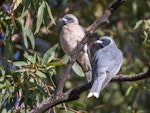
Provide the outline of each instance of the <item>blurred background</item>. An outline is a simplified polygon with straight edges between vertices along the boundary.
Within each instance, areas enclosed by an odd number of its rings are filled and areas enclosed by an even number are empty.
[[[27,112],[50,96],[54,91],[68,58],[63,52],[59,43],[59,36],[61,28],[57,23],[59,18],[66,14],[71,13],[77,16],[81,25],[87,30],[88,30],[93,22],[104,13],[104,11],[116,0],[1,0],[0,3],[0,113],[15,112],[22,113]],[[93,42],[101,36],[108,35],[114,39],[117,45],[122,51],[124,55],[124,62],[119,74],[132,75],[142,72],[146,72],[150,66],[150,0],[134,0],[130,1],[128,0],[120,6],[109,18],[110,23],[104,25],[97,29],[93,36],[89,40],[88,44],[90,49]],[[55,106],[45,113],[150,113],[150,80],[149,78],[140,81],[130,82],[115,82],[111,83],[102,91],[100,96],[98,99],[94,98],[87,98],[88,91],[83,93],[78,100]],[[72,68],[65,86],[65,91],[78,86],[85,84],[86,82],[84,75],[79,65],[75,63]]]

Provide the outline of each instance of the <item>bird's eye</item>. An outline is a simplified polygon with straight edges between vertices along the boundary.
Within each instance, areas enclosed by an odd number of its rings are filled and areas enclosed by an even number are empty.
[[[106,39],[102,39],[100,40],[104,43],[101,44],[101,47],[104,47],[110,44],[112,42],[110,40]]]
[[[71,20],[73,18],[67,18],[67,20]]]
[[[71,18],[66,18],[68,22],[69,23],[73,23],[75,21]]]
[[[106,41],[104,40],[106,39],[101,39],[102,42]]]

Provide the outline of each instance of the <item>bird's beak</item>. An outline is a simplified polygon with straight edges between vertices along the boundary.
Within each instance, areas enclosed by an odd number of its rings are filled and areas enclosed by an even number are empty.
[[[63,26],[67,21],[67,19],[65,18],[60,18],[57,23],[56,25],[58,28]]]
[[[61,18],[60,17],[59,22],[67,22],[67,19],[65,18]]]
[[[95,44],[100,44],[104,43],[100,40],[98,40],[93,43]]]
[[[62,26],[66,24],[67,23],[67,19],[65,18],[60,18],[58,21],[57,25],[60,26]]]
[[[94,42],[94,46],[99,49],[101,48],[100,44],[101,45],[104,43],[100,40],[98,40]]]

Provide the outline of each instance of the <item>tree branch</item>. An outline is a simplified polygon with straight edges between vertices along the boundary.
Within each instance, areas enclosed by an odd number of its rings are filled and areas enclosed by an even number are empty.
[[[62,75],[61,76],[59,83],[54,94],[50,97],[41,103],[41,104],[31,111],[29,112],[32,113],[41,113],[60,103],[69,101],[78,99],[80,94],[84,91],[85,91],[84,88],[88,88],[86,90],[90,88],[91,87],[91,83],[89,83],[86,85],[80,87],[73,90],[68,91],[67,93],[63,93],[63,90],[65,82],[73,64],[75,62],[78,55],[83,48],[90,36],[92,36],[95,30],[99,27],[109,22],[108,19],[111,14],[125,1],[123,0],[118,0],[110,6],[104,13],[102,16],[103,17],[98,18],[93,24],[91,28],[87,31],[83,39],[79,44],[78,42],[77,48],[73,55],[71,56],[71,60],[68,61],[67,65],[66,65]]]
[[[116,77],[115,77],[110,81],[113,82],[120,82],[129,81],[133,81],[142,80],[150,77],[150,68],[148,71],[144,73],[145,72],[133,75],[125,75],[119,74],[121,75],[116,75]],[[64,101],[66,102],[75,100],[79,98],[80,94],[86,91],[91,88],[92,84],[91,82],[89,83],[88,83],[84,85],[73,89],[67,92],[67,93],[65,94],[69,96],[65,96],[69,98]]]
[[[138,74],[132,75],[124,75],[122,74],[118,75],[111,80],[111,82],[118,82],[131,81],[136,81],[148,78],[150,77],[150,67],[149,70],[145,73],[143,72]]]
[[[116,77],[115,77],[110,81],[113,82],[120,82],[129,81],[133,81],[142,80],[150,77],[150,68],[148,71],[144,73],[145,72],[133,75],[127,75],[119,74],[121,75],[116,75]],[[66,93],[67,94],[69,98],[66,100],[64,101],[66,102],[78,99],[81,93],[82,93],[87,90],[91,88],[92,84],[91,82],[89,83],[88,83],[82,86],[75,88],[71,90]]]
[[[91,88],[92,84],[90,83],[92,82],[88,83],[82,86],[80,86],[76,88],[72,89],[56,98],[55,95],[54,95],[50,97],[44,102],[40,104],[37,108],[30,112],[31,113],[41,113],[46,110],[47,110],[52,107],[63,102],[67,102],[75,100],[77,100],[81,94]],[[147,78],[150,77],[150,69],[145,73],[141,73],[133,75],[121,75],[123,74],[117,75],[110,81],[112,82],[118,82],[129,81],[133,81],[142,80]]]

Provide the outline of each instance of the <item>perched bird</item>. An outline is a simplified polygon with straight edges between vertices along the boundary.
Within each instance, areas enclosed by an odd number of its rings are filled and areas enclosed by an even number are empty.
[[[88,95],[88,98],[92,96],[96,96],[94,97],[98,98],[100,94],[100,91],[102,91],[114,76],[117,74],[121,67],[123,60],[123,56],[122,52],[118,49],[114,41],[111,37],[105,36],[103,36],[98,40],[94,42],[92,49],[95,53],[92,60],[92,84],[93,82],[92,87]]]
[[[60,22],[63,24],[60,35],[60,43],[63,50],[66,54],[70,56],[73,55],[74,52],[76,48],[78,43],[82,40],[85,34],[85,31],[83,27],[79,25],[79,21],[78,20],[75,16],[71,14],[68,14],[63,17],[64,18],[59,19],[59,23]],[[92,79],[92,74],[91,69],[92,71],[90,61],[88,53],[88,50],[87,43],[84,47],[84,48],[79,54],[77,58],[77,62],[80,64],[86,76],[87,81],[90,82]]]

